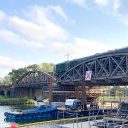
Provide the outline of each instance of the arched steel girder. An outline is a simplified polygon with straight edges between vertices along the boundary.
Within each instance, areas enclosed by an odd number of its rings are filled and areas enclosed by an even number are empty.
[[[95,85],[93,84],[102,85],[107,85],[118,84],[116,85],[124,84],[128,84],[128,53],[117,53],[113,54],[107,54],[94,57],[90,58],[79,64],[73,67],[62,75],[57,81],[63,84],[74,84],[83,81],[84,78],[84,83],[90,85],[88,84]],[[84,76],[85,78],[86,71],[92,71],[92,77],[90,81],[85,81]]]
[[[54,80],[55,82],[55,79],[52,75],[45,72],[37,71],[30,71],[26,73],[18,80],[17,79],[16,86],[17,87],[40,87],[46,85],[48,85],[50,81],[51,78],[53,82]]]

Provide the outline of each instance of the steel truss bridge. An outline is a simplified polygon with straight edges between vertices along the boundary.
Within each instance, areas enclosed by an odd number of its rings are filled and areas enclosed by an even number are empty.
[[[50,95],[48,96],[50,101],[52,100],[52,86],[55,81],[55,78],[53,77],[53,73],[49,73],[38,71],[30,71],[26,73],[20,78],[20,79],[16,81],[15,85],[14,94],[15,92],[15,97],[25,97],[34,98],[43,97],[43,91],[45,90],[49,90],[49,93],[46,95]]]
[[[24,96],[28,96],[30,97],[34,96],[38,96],[39,89],[41,90],[39,95],[42,95],[42,90],[47,91],[51,93],[49,96],[52,97],[52,93],[51,94],[52,89],[52,83],[56,83],[55,86],[56,87],[58,92],[61,91],[68,91],[68,87],[73,87],[70,91],[74,90],[76,86],[82,86],[82,90],[86,90],[83,86],[87,87],[98,86],[111,86],[115,85],[119,86],[128,84],[128,48],[123,48],[125,49],[121,49],[107,52],[106,53],[98,54],[84,58],[80,59],[83,61],[77,61],[80,63],[78,63],[74,66],[71,67],[62,74],[61,76],[57,77],[57,72],[50,74],[44,72],[38,71],[32,71],[28,72],[21,77],[15,84],[15,88],[17,88],[17,94],[18,96],[20,91],[21,94],[25,93]],[[90,81],[85,80],[85,76],[88,70],[92,72]],[[82,92],[84,96],[86,92]],[[56,86],[58,84],[59,88]],[[65,89],[61,88],[65,87]],[[56,77],[53,76],[55,75]],[[22,93],[21,91],[22,88]]]
[[[72,84],[77,84],[82,81],[83,81],[85,85],[123,85],[128,84],[128,47],[126,51],[126,48],[123,52],[123,49],[118,51],[118,50],[115,51],[102,54],[99,54],[88,58],[84,60],[84,61],[73,67],[64,73],[58,80],[61,84],[69,84],[74,85]],[[84,79],[86,74],[86,71],[92,71],[92,77],[90,81],[87,81]]]
[[[50,83],[50,81],[51,79],[54,83],[55,79],[53,76],[53,73],[49,73],[38,71],[31,71],[26,73],[18,80],[17,79],[15,86],[18,87],[29,87],[34,88],[32,87],[36,88],[46,86]]]
[[[128,84],[128,48],[123,48],[125,49],[121,49],[108,52],[100,54],[92,55],[94,56],[86,57],[83,61],[78,64],[74,66],[69,68],[70,69],[66,71],[59,77],[57,77],[55,78],[53,73],[47,73],[39,71],[32,71],[28,72],[25,74],[18,80],[17,81],[15,85],[17,87],[39,87],[43,85],[48,85],[49,81],[49,78],[52,78],[54,81],[55,82],[62,85],[74,85],[78,84],[82,82],[86,85],[124,85]],[[84,79],[87,71],[92,71],[91,80],[87,81]],[[55,74],[56,76],[56,71]]]

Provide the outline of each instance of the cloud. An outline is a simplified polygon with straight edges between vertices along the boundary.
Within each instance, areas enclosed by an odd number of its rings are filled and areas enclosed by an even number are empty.
[[[52,16],[53,11],[57,14],[64,18],[66,20],[68,20],[68,18],[61,7],[57,6],[49,6],[45,7],[39,6],[32,6],[30,7],[29,7],[23,12],[22,17],[15,15],[10,16],[1,11],[0,12],[0,20],[6,20],[6,26],[3,22],[4,29],[3,27],[0,27],[0,34],[1,40],[7,41],[8,43],[12,43],[16,45],[18,45],[29,48],[34,48],[43,49],[45,45],[49,44],[50,43],[55,40],[57,41],[66,40],[68,36],[67,37],[67,33],[59,24],[55,23],[53,19],[52,20],[53,14]],[[8,39],[7,37],[8,35]]]
[[[39,43],[41,42],[37,43],[39,42],[34,42],[33,40],[29,40],[24,37],[20,35],[15,33],[12,31],[5,29],[1,29],[0,32],[0,40],[6,42],[13,44],[14,44],[25,47],[33,48],[34,47],[36,49],[42,49],[44,47],[43,44]]]
[[[105,7],[106,7],[115,11],[116,11],[120,8],[121,2],[123,0],[94,0],[95,3],[99,6],[104,8]]]
[[[107,14],[110,14],[117,18],[118,20],[127,25],[128,25],[128,10],[127,6],[128,4],[127,0],[95,0],[94,2],[100,7],[103,9],[101,10]]]
[[[12,15],[8,15],[8,14],[2,11],[0,11],[0,44],[5,43],[9,45],[14,45],[21,46],[18,48],[22,47],[28,50],[33,50],[37,49],[38,51],[38,53],[43,54],[42,53],[46,55],[50,45],[54,42],[57,41],[64,42],[67,40],[68,36],[67,32],[58,24],[60,23],[55,22],[56,16],[55,18],[56,15],[62,17],[60,18],[64,19],[63,21],[67,22],[68,20],[68,16],[64,13],[63,9],[59,6],[49,6],[45,7],[39,6],[31,6],[22,11],[22,13],[19,9],[20,15],[16,14]],[[8,73],[12,68],[16,68],[23,67],[29,64],[35,63],[39,63],[37,62],[35,62],[29,63],[30,60],[27,61],[29,62],[23,63],[25,62],[19,60],[7,57],[0,55],[0,66],[1,74],[4,75]],[[45,48],[48,47],[47,49]]]
[[[66,34],[65,30],[55,23],[50,19],[49,18],[49,10],[51,13],[51,8],[55,10],[56,10],[56,12],[60,13],[66,17],[67,16],[63,14],[65,13],[63,13],[61,8],[57,6],[58,7],[54,6],[56,7],[53,6],[49,8],[50,7],[45,8],[36,6],[33,7],[32,6],[30,10],[28,10],[27,15],[28,13],[30,17],[31,16],[30,22],[29,20],[22,19],[18,17],[15,16],[10,18],[10,24],[14,27],[24,35],[25,35],[29,38],[36,40],[43,41],[46,39],[57,39],[61,38],[59,39],[64,39],[66,38]],[[58,36],[59,34],[59,38]]]
[[[75,3],[77,5],[81,7],[85,7],[86,5],[86,0],[66,0],[69,2]]]
[[[55,14],[59,15],[66,23],[69,19],[68,16],[64,13],[63,9],[59,6],[49,6],[45,7],[39,6],[31,6],[24,10],[21,14],[22,16],[15,15],[11,15],[11,16],[3,12],[1,12],[0,16],[3,21],[3,18],[6,22],[6,25],[2,25],[5,27],[0,27],[0,43],[6,43],[20,46],[26,48],[29,53],[29,48],[34,49],[38,49],[38,53],[44,57],[43,55],[45,55],[48,60],[49,54],[51,57],[53,61],[54,56],[57,63],[58,60],[56,59],[60,58],[59,62],[60,61],[64,61],[64,57],[67,53],[68,54],[73,58],[70,59],[73,59],[87,56],[95,54],[97,52],[102,52],[106,50],[108,50],[108,45],[107,47],[104,43],[95,41],[89,40],[85,38],[80,38],[79,36],[75,36],[70,33],[67,32],[59,23],[60,22],[55,22],[56,18],[54,14]],[[22,61],[14,59],[8,57],[0,56],[0,69],[4,68],[10,70],[13,68],[17,68],[26,66],[27,62],[25,63]],[[81,2],[81,6],[85,4],[85,1],[73,1],[80,5]],[[37,61],[34,63],[38,63]]]
[[[115,0],[115,2],[113,6],[113,10],[115,10],[113,12],[115,17],[116,17],[123,23],[127,25],[128,25],[128,8],[127,7],[128,3],[124,3],[128,1],[123,2],[125,1],[117,0]]]
[[[107,6],[108,6],[108,5],[110,1],[111,0],[95,0],[95,3],[100,6],[102,7]]]
[[[127,25],[128,25],[128,11],[127,4],[128,6],[128,1],[124,0],[125,1],[119,0],[117,0],[114,7],[114,11],[115,13],[114,14],[119,20]]]
[[[49,10],[53,10],[54,11],[61,16],[67,21],[68,21],[68,16],[64,13],[63,9],[59,6],[49,6]]]
[[[0,67],[3,68],[7,68],[8,69],[13,68],[17,68],[21,67],[26,66],[26,63],[22,61],[15,59],[10,58],[5,56],[0,56]]]
[[[68,54],[72,57],[70,58],[73,59],[87,56],[92,55],[98,52],[98,53],[101,52],[107,51],[110,47],[109,47],[103,43],[89,40],[85,38],[75,37],[74,37],[73,41],[74,43],[69,42],[67,43],[58,42],[54,42],[51,47],[53,48],[49,50],[53,51],[51,52],[57,53],[62,56],[63,54],[63,56],[67,54]]]
[[[11,72],[12,69],[15,69],[24,67],[28,65],[29,64],[31,63],[27,63],[23,61],[16,59],[10,58],[6,56],[1,56],[0,54],[0,68],[1,74],[0,72],[0,77],[2,77],[6,75],[10,72]]]
[[[118,11],[121,6],[121,0],[114,0],[113,5],[113,9],[115,13],[118,13]]]
[[[6,18],[6,14],[2,11],[0,11],[0,22],[4,20]]]

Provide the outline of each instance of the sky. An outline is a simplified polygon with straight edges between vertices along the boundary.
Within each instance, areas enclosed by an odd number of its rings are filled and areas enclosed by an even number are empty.
[[[98,53],[107,52],[105,51],[126,47],[128,46],[128,0],[0,0],[0,77],[4,77],[6,75],[13,69],[17,69],[31,64],[52,63],[56,64],[65,61],[69,59],[70,60],[88,56]]]

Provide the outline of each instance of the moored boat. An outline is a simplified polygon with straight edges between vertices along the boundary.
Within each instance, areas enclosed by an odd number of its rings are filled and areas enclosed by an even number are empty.
[[[57,109],[55,107],[47,105],[43,105],[41,106],[36,108],[20,111],[5,112],[4,114],[7,120],[19,120],[23,119],[21,120],[32,119],[38,119],[40,118],[45,120],[49,120],[56,119],[56,117]]]
[[[97,122],[96,125],[98,128],[128,128],[128,103],[126,102],[122,102],[121,104],[120,102],[119,108],[115,116],[113,117],[109,116],[111,117],[107,116],[109,117],[104,117],[102,122]]]

